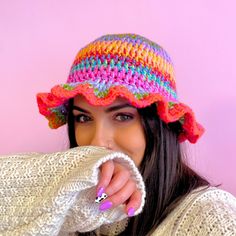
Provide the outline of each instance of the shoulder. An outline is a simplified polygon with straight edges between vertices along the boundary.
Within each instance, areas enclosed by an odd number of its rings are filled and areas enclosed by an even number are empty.
[[[215,187],[207,187],[205,188],[199,188],[193,191],[188,195],[187,196],[182,203],[183,206],[185,204],[184,203],[188,205],[187,209],[190,211],[195,208],[204,207],[205,210],[205,207],[212,209],[212,208],[216,208],[220,210],[226,210],[229,208],[234,212],[236,212],[236,198],[231,194],[230,193]]]
[[[225,191],[212,187],[207,188],[199,188],[193,191],[186,196],[173,211],[167,217],[160,226],[164,232],[169,232],[173,235],[223,235],[227,234],[232,235],[236,235],[236,198],[231,194]],[[153,235],[161,235],[159,234],[154,234],[159,230],[156,230]]]
[[[204,190],[190,194],[190,201],[188,204],[188,199],[186,199],[187,203],[185,210],[183,212],[181,223],[178,228],[179,232],[184,231],[187,235],[189,231],[189,233],[195,235],[224,235],[228,233],[236,233],[236,200],[234,196],[227,192],[216,188],[209,188]]]

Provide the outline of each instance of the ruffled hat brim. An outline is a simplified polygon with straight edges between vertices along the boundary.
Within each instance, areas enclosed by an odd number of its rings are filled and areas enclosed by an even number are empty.
[[[180,142],[187,140],[192,143],[196,143],[203,133],[204,129],[196,120],[193,111],[186,105],[179,102],[167,101],[163,96],[158,93],[147,94],[141,97],[136,96],[125,87],[121,86],[114,86],[102,94],[96,94],[93,88],[88,84],[79,84],[71,88],[70,84],[65,84],[61,85],[57,85],[52,88],[50,93],[37,93],[37,101],[39,109],[39,112],[47,118],[49,122],[49,125],[53,130],[63,125],[67,122],[67,103],[69,99],[79,95],[83,95],[91,105],[100,106],[106,106],[110,104],[118,97],[126,98],[130,103],[132,105],[138,108],[146,107],[156,102],[158,115],[165,123],[169,123],[179,121],[182,127],[182,131],[178,137]]]

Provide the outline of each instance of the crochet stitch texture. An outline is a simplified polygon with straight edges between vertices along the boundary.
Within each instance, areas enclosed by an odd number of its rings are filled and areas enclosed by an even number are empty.
[[[144,37],[134,34],[117,34],[102,36],[81,49],[78,53],[73,63],[66,83],[54,86],[51,90],[51,93],[41,93],[37,94],[37,101],[40,113],[48,119],[50,128],[57,128],[67,122],[67,107],[69,99],[81,94],[93,105],[105,106],[110,104],[118,97],[126,98],[132,105],[138,108],[146,107],[156,102],[158,114],[163,121],[167,123],[178,121],[182,124],[182,131],[179,137],[179,142],[188,140],[194,144],[205,130],[200,124],[196,122],[193,111],[186,105],[178,101],[173,64],[167,52],[159,45]]]

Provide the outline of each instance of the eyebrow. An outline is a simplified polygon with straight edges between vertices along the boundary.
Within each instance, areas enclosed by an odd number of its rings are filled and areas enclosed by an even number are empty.
[[[123,104],[112,106],[106,109],[105,112],[107,113],[119,110],[120,109],[128,107],[136,109],[135,107],[127,103],[125,104]],[[90,114],[90,112],[78,106],[74,106],[73,105],[72,110],[76,110],[82,112]]]

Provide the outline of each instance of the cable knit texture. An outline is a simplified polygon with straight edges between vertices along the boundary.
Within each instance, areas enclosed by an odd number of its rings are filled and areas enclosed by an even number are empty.
[[[219,236],[225,235],[230,236],[236,235],[236,198],[229,193],[219,189],[212,187],[205,189],[201,188],[195,190],[186,197],[167,217],[159,226],[151,236]]]
[[[68,233],[78,231],[82,232],[94,230],[102,225],[120,221],[127,217],[122,206],[102,212],[99,211],[99,204],[94,203],[96,195],[96,185],[98,181],[99,173],[99,166],[108,160],[113,160],[127,166],[131,172],[131,176],[136,182],[138,187],[142,193],[142,204],[135,214],[139,214],[144,206],[145,192],[144,184],[141,176],[133,161],[123,153],[113,152],[104,148],[92,147],[78,147],[66,151],[49,154],[29,153],[31,154],[20,154],[0,157],[0,236],[34,235],[41,236],[46,235],[50,236],[57,235],[62,232]]]

